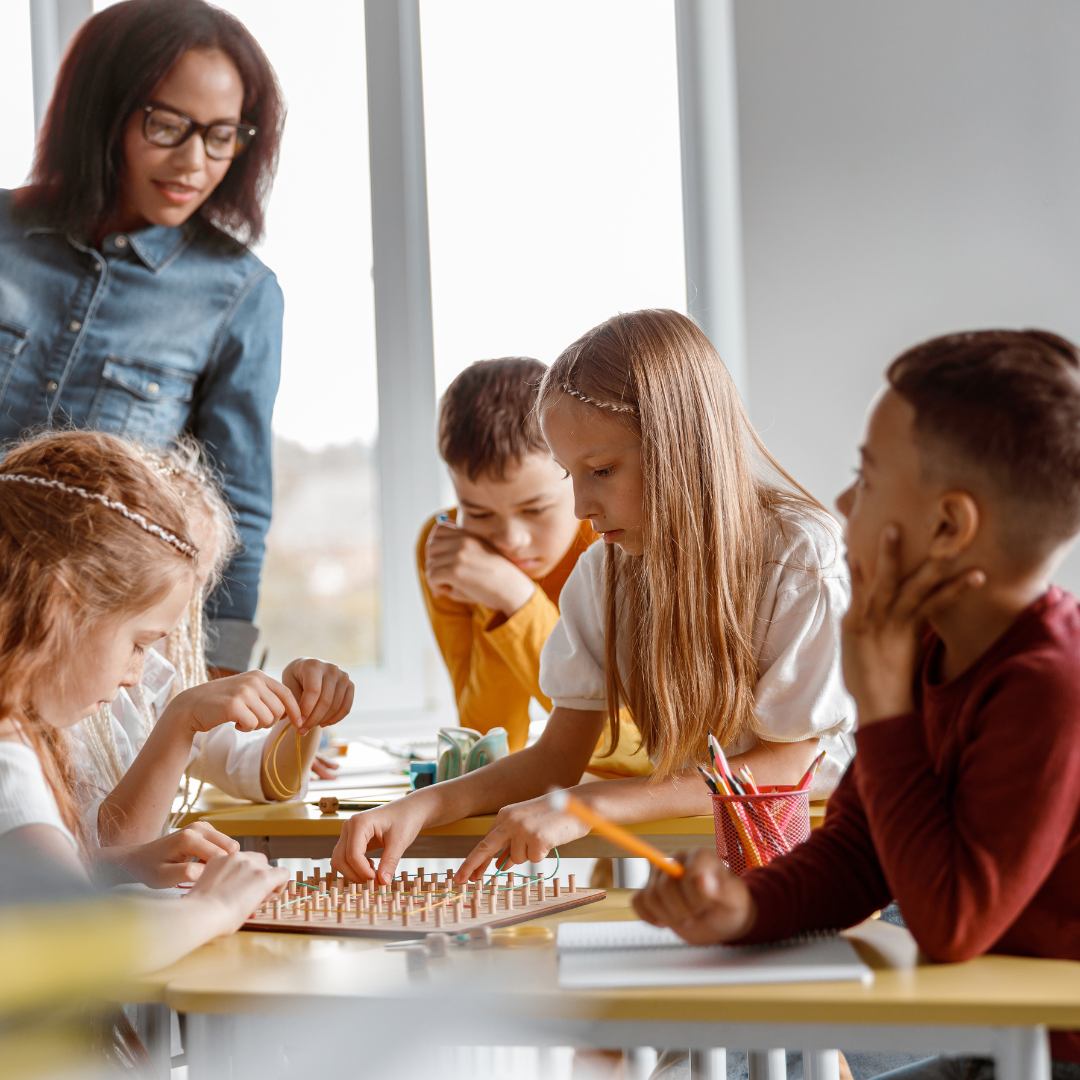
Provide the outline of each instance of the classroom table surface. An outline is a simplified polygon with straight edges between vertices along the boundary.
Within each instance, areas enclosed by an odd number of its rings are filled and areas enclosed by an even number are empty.
[[[229,801],[231,805],[215,809],[201,809],[184,816],[180,824],[202,819],[235,839],[270,840],[268,855],[275,857],[326,857],[340,833],[344,821],[360,811],[341,810],[333,814],[323,814],[311,801],[262,804]],[[494,815],[483,815],[424,829],[406,854],[410,857],[464,857],[475,843],[488,832],[495,820]],[[630,832],[647,838],[651,844],[668,854],[691,847],[710,845],[714,836],[713,816],[701,816],[665,819],[626,826]],[[624,857],[626,853],[602,838],[591,834],[559,848],[561,857]],[[811,826],[816,827],[824,820],[825,803],[812,803],[810,807]],[[362,798],[361,793],[335,793],[344,801]]]
[[[536,1017],[634,1021],[975,1025],[1080,1029],[1080,962],[989,956],[958,964],[931,964],[921,957],[908,930],[870,919],[846,933],[875,974],[873,984],[850,982],[564,991],[557,987],[557,959],[554,943],[526,949],[452,950],[446,959],[429,961],[429,974],[419,991],[406,970],[406,956],[379,940],[244,931],[205,945],[169,968],[133,981],[125,1001],[163,1002],[181,1012],[236,1015],[283,1012],[335,999],[375,1002],[436,994],[458,995],[467,986],[474,1007],[484,993],[505,1012]],[[633,919],[630,890],[610,890],[606,899],[578,910],[537,920],[535,924],[555,927],[560,922]]]

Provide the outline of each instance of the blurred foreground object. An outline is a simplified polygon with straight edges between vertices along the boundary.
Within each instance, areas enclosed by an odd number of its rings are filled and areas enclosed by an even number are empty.
[[[125,1042],[128,1029],[110,994],[134,968],[140,925],[129,902],[97,894],[80,874],[47,858],[38,849],[9,834],[0,839],[0,969],[6,976],[0,983],[0,1080],[59,1077],[95,1078],[115,1075],[114,1064],[139,1060],[141,1046]],[[117,1052],[116,1035],[125,1045]]]

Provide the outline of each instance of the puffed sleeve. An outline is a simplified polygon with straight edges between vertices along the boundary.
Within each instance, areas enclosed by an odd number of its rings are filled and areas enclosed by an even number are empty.
[[[841,665],[841,621],[850,603],[850,585],[839,530],[832,521],[819,522],[811,518],[797,523],[793,539],[772,565],[769,580],[759,605],[756,637],[759,679],[755,689],[753,732],[761,741],[794,742],[816,737],[828,755],[817,773],[811,797],[826,797],[835,787],[854,753],[855,704],[844,687]]]
[[[604,544],[593,544],[579,559],[563,587],[560,597],[560,617],[543,648],[540,659],[540,688],[555,706],[580,710],[603,710],[606,706],[605,679],[604,599]]]

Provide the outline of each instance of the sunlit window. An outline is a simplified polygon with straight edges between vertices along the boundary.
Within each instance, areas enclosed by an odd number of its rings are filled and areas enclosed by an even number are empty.
[[[440,392],[465,365],[484,357],[531,355],[549,363],[585,330],[618,312],[647,307],[685,308],[677,74],[673,4],[648,0],[546,0],[545,4],[484,0],[420,0],[437,388]]]
[[[3,59],[0,63],[0,188],[16,188],[24,182],[30,170],[34,137],[32,59],[29,4],[24,2],[0,3],[0,40],[3,44]]]

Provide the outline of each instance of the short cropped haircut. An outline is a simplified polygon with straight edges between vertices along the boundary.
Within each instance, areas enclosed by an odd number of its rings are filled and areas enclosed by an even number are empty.
[[[476,361],[459,374],[447,389],[441,402],[438,431],[439,452],[448,466],[464,472],[472,482],[483,476],[504,480],[509,465],[517,465],[530,453],[548,451],[535,411],[537,392],[547,366],[539,361],[525,356]]]
[[[916,437],[928,470],[958,481],[982,479],[989,497],[1002,506],[1002,541],[1008,555],[1025,561],[1038,560],[1080,531],[1080,353],[1070,341],[1044,330],[992,330],[949,335],[928,341],[900,355],[887,370],[888,384],[914,408]]]
[[[88,238],[116,209],[120,197],[124,126],[181,57],[191,49],[222,50],[234,62],[243,82],[242,120],[257,127],[257,135],[243,154],[232,162],[222,181],[196,213],[196,219],[242,244],[253,244],[263,236],[265,208],[277,166],[285,108],[274,71],[258,43],[240,21],[226,11],[200,0],[127,0],[104,9],[87,20],[75,36],[58,72],[55,89],[38,139],[30,189],[20,193],[20,217]]]

